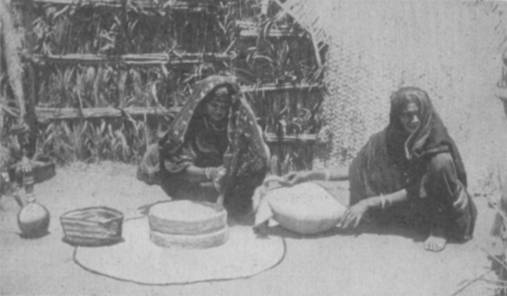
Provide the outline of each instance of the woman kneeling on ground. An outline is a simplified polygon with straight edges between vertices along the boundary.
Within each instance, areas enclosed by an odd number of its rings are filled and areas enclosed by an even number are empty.
[[[337,170],[307,171],[291,173],[284,177],[291,184],[320,179],[343,180],[348,178],[350,183],[350,206],[341,218],[338,226],[345,228],[354,228],[358,226],[367,212],[376,221],[385,221],[400,213],[411,220],[411,224],[417,223],[415,216],[422,218],[423,226],[427,226],[429,235],[424,244],[426,250],[439,251],[444,249],[448,239],[463,241],[470,239],[472,235],[477,213],[475,206],[466,189],[467,182],[465,169],[456,145],[433,106],[426,92],[416,87],[406,87],[398,90],[391,97],[390,121],[385,129],[373,135],[351,163],[348,175]]]
[[[159,184],[172,199],[190,199],[214,202],[222,194],[224,205],[233,216],[241,216],[251,212],[251,197],[256,186],[262,183],[268,169],[269,150],[264,142],[253,112],[246,100],[241,94],[239,86],[234,78],[229,76],[211,76],[196,83],[191,96],[176,119],[172,123],[168,131],[158,143],[149,147],[138,169],[138,178],[150,184]]]

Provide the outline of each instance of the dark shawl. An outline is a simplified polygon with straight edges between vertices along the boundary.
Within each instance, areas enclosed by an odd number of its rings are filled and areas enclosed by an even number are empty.
[[[454,161],[458,177],[462,184],[466,186],[466,173],[462,160],[455,143],[449,135],[445,126],[435,110],[426,92],[414,87],[406,87],[400,89],[391,96],[390,120],[388,126],[380,132],[372,136],[353,161],[350,168],[351,204],[355,203],[364,198],[394,192],[406,188],[410,197],[417,197],[421,195],[421,180],[425,173],[432,156],[446,152],[450,153]],[[410,101],[415,101],[419,108],[419,116],[421,123],[418,129],[408,137],[401,124],[400,117],[404,108]]]
[[[242,94],[234,77],[226,76],[211,76],[196,83],[190,98],[178,116],[172,123],[168,133],[162,139],[159,143],[161,166],[167,171],[177,172],[179,166],[188,166],[184,150],[186,142],[193,138],[187,133],[193,129],[188,128],[194,121],[194,115],[199,112],[199,104],[203,101],[219,87],[227,86],[232,94],[232,100],[228,115],[227,128],[223,135],[227,137],[225,142],[227,145],[221,163],[225,167],[227,172],[222,190],[224,195],[224,205],[235,211],[242,211],[247,210],[254,189],[261,184],[268,170],[269,151],[264,141],[253,111]]]

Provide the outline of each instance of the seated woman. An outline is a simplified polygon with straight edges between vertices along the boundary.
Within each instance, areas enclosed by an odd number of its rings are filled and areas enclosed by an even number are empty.
[[[232,215],[245,215],[251,210],[251,197],[256,186],[262,183],[268,169],[269,150],[264,142],[253,112],[245,99],[241,94],[239,86],[233,77],[219,76],[211,76],[197,83],[190,98],[159,143],[149,148],[138,170],[138,178],[148,183],[158,183],[172,199],[189,199],[215,201],[219,195],[223,198],[224,205]]]
[[[408,217],[416,217],[406,212],[421,214],[429,229],[429,235],[424,244],[426,250],[437,251],[444,249],[448,239],[452,238],[461,241],[471,238],[477,214],[475,206],[466,189],[467,183],[465,169],[456,145],[433,106],[426,92],[414,87],[406,87],[398,90],[391,97],[390,121],[387,127],[379,133],[373,135],[351,163],[348,176],[350,183],[350,206],[341,219],[338,225],[344,228],[357,227],[366,213],[372,214],[373,218],[389,217],[401,211]],[[288,182],[294,184],[300,182],[322,179],[342,180],[348,178],[345,172],[321,170],[291,173],[284,177]]]

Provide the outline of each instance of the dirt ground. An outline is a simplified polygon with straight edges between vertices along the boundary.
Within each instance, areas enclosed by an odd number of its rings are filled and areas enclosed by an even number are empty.
[[[74,263],[72,258],[73,248],[61,241],[63,234],[58,218],[66,211],[77,208],[98,205],[110,206],[123,212],[126,217],[138,216],[138,207],[167,198],[158,187],[145,185],[135,179],[135,166],[109,162],[91,165],[77,163],[57,170],[57,175],[52,179],[36,186],[37,199],[48,208],[51,214],[50,234],[42,238],[29,240],[20,238],[16,222],[17,205],[12,198],[2,197],[0,203],[0,295],[232,295],[240,293],[244,295],[453,295],[493,295],[493,286],[482,280],[467,282],[485,274],[485,278],[493,278],[492,273],[486,274],[489,269],[489,263],[485,254],[480,248],[486,241],[493,214],[484,197],[475,197],[480,213],[474,240],[463,245],[451,244],[442,253],[431,253],[423,251],[421,238],[403,230],[391,229],[385,233],[366,233],[358,235],[333,234],[317,237],[299,237],[284,231],[276,232],[286,238],[288,252],[283,262],[275,268],[248,279],[177,286],[146,286],[123,282],[103,277],[87,272]]]

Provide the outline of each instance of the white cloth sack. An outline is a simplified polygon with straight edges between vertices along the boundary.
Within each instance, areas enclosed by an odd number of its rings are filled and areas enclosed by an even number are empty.
[[[284,228],[300,234],[315,234],[327,231],[336,226],[338,220],[347,208],[321,186],[316,183],[308,182],[298,184],[291,187],[280,187],[272,189],[267,189],[266,181],[263,186],[259,187],[255,194],[256,208],[255,226],[274,220]],[[343,194],[348,194],[348,191],[343,190]]]

